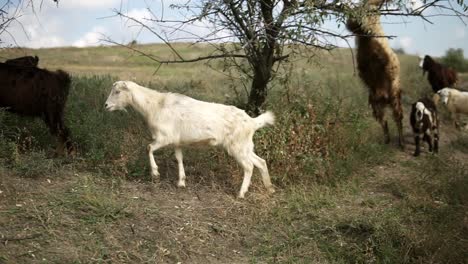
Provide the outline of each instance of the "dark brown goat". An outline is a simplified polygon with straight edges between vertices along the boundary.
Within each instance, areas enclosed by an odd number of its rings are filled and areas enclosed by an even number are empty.
[[[368,7],[376,11],[371,14],[363,17],[350,17],[346,25],[349,31],[354,32],[357,51],[357,66],[360,77],[369,90],[369,95],[368,102],[372,106],[374,118],[379,122],[383,130],[386,144],[390,142],[390,138],[387,121],[385,119],[385,108],[390,107],[393,112],[393,118],[397,125],[399,138],[399,145],[403,148],[403,131],[402,127],[403,111],[401,103],[400,72],[400,63],[397,56],[390,47],[380,22],[380,16],[378,13],[378,9],[385,0],[369,0],[362,3],[370,6]]]
[[[23,56],[25,57],[20,57],[12,59],[9,59],[5,61],[6,64],[13,65],[29,67],[36,67],[38,66],[39,58],[36,56]]]
[[[53,135],[58,137],[59,143],[57,150],[58,154],[62,154],[65,146],[69,153],[73,151],[73,147],[68,129],[64,123],[64,110],[70,86],[71,80],[69,74],[60,70],[54,72],[34,67],[27,67],[0,63],[0,108],[5,108],[9,111],[24,116],[41,117],[44,121]]]
[[[439,123],[436,105],[434,103],[431,99],[426,98],[422,98],[413,104],[410,116],[410,123],[414,133],[415,143],[416,148],[415,149],[414,156],[420,156],[420,140],[421,138],[428,143],[430,153],[434,150],[435,154],[438,152],[439,130]]]
[[[423,70],[423,75],[428,71],[428,80],[432,87],[434,93],[436,93],[440,90],[447,87],[451,87],[453,88],[456,83],[458,78],[457,76],[457,72],[450,68],[438,63],[427,54],[420,62],[420,66]]]

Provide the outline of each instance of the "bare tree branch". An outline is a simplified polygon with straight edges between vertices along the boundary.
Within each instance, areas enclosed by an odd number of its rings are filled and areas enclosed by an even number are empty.
[[[180,60],[165,60],[157,58],[155,56],[148,53],[142,51],[129,45],[125,45],[107,38],[108,39],[101,39],[101,40],[111,44],[117,45],[118,46],[127,48],[133,51],[154,61],[160,64],[169,64],[186,63],[197,62],[207,60],[225,58],[243,58],[243,59],[247,58],[247,56],[243,54],[221,54],[217,55],[201,56],[196,58],[188,59],[184,59],[183,57],[179,57]]]
[[[30,9],[33,13],[33,14],[37,16],[36,9],[35,1],[39,0],[6,0],[0,7],[0,46],[3,42],[3,37],[5,34],[9,36],[13,42],[17,45],[16,41],[15,36],[19,32],[11,32],[7,30],[13,23],[17,23],[22,29],[22,33],[29,37],[27,33],[19,19],[22,15],[21,12],[26,9]],[[39,11],[42,9],[43,0],[40,0]],[[51,0],[58,5],[59,0]]]
[[[275,76],[280,64],[285,62],[294,54],[307,57],[311,54],[301,54],[301,49],[320,49],[329,51],[337,47],[330,39],[341,39],[350,47],[349,40],[354,34],[330,31],[324,28],[324,23],[329,20],[343,23],[350,17],[359,17],[378,14],[383,16],[402,17],[418,17],[429,23],[434,16],[450,16],[455,17],[466,23],[468,9],[463,0],[457,0],[457,4],[444,0],[423,0],[420,6],[413,7],[410,0],[382,1],[379,9],[369,8],[361,4],[355,4],[347,0],[202,0],[188,1],[171,5],[172,9],[183,11],[183,18],[164,18],[164,4],[162,4],[160,18],[156,16],[151,7],[147,5],[147,10],[152,14],[152,18],[141,21],[124,15],[122,11],[114,11],[120,17],[133,21],[147,30],[168,46],[178,59],[172,60],[163,60],[150,56],[148,57],[159,63],[158,68],[163,64],[195,62],[205,60],[224,59],[225,70],[230,72],[233,68],[251,80],[251,86],[248,103],[255,114],[266,99],[269,83]],[[212,49],[211,55],[184,59],[170,43],[182,40],[194,43],[208,43]],[[199,23],[206,25],[206,29],[201,31],[194,30]],[[144,57],[145,54],[132,47],[131,49]],[[369,36],[391,38],[396,36]],[[183,32],[185,37],[175,36]],[[163,30],[169,30],[169,34],[165,35]],[[220,43],[232,43],[227,46]],[[429,13],[430,9],[437,12]]]

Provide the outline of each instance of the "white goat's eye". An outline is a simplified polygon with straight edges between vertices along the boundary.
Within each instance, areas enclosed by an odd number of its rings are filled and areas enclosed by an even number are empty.
[[[121,91],[117,90],[116,89],[115,94],[119,94],[120,92]]]

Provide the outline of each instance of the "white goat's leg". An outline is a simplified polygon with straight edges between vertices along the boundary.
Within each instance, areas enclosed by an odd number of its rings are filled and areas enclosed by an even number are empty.
[[[265,160],[256,155],[253,151],[251,155],[253,164],[259,169],[261,174],[263,183],[266,188],[270,193],[274,193],[275,191],[270,178],[267,165],[266,164]]]
[[[439,145],[438,140],[439,142],[439,134],[438,123],[440,122],[436,121],[437,126],[433,128],[434,134],[434,153],[438,153]]]
[[[237,160],[243,169],[244,171],[244,176],[241,188],[238,197],[240,198],[244,198],[245,194],[248,190],[251,180],[253,169],[253,164],[248,156],[237,156]]]
[[[153,152],[160,148],[164,146],[164,144],[162,144],[156,140],[155,140],[147,146],[148,153],[151,169],[151,175],[154,181],[155,180],[159,180],[159,175],[158,167],[155,161],[154,157]]]
[[[462,129],[460,120],[460,115],[459,113],[455,113],[454,115],[455,119],[455,125],[457,129],[461,129],[461,127]]]
[[[179,179],[177,185],[179,187],[184,187],[186,186],[185,181],[186,177],[184,169],[183,160],[183,154],[181,148],[175,148],[175,156],[177,160],[178,164],[179,174]]]

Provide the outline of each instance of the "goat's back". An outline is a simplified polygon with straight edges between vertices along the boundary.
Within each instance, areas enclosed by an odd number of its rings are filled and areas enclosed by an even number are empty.
[[[47,70],[33,67],[27,67],[0,63],[0,107],[7,107],[10,111],[25,115],[38,115],[50,108],[63,108],[66,102],[71,80],[69,75],[63,71],[52,72]]]
[[[200,101],[180,94],[166,93],[159,112],[155,113],[154,125],[159,126],[155,129],[167,133],[172,133],[176,138],[177,144],[191,144],[201,142],[209,141],[209,144],[214,145],[222,144],[227,141],[234,138],[251,138],[257,127],[255,120],[248,115],[242,110],[237,107],[215,103]]]
[[[468,92],[458,91],[460,90],[454,89],[450,89],[449,97],[448,99],[447,106],[451,112],[462,113],[468,114]]]
[[[36,56],[23,56],[25,57],[20,57],[6,60],[5,63],[11,65],[23,66],[28,67],[37,67],[39,62],[39,58]]]

